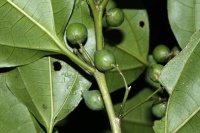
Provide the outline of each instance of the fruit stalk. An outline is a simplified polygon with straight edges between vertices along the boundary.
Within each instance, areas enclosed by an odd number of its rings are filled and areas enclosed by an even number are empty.
[[[125,90],[126,88],[125,93],[121,106],[118,116],[119,116],[119,119],[123,114],[123,113],[126,101],[128,97],[131,87],[131,85],[129,88],[126,82],[126,80],[123,74],[119,68],[119,66],[117,65],[112,66],[118,71],[121,76],[123,80],[125,85]]]
[[[131,108],[126,111],[121,118],[125,117],[125,116],[138,107],[147,102],[150,100],[151,100],[152,97],[164,88],[161,87],[159,88],[151,94],[151,95],[141,102],[137,104]]]

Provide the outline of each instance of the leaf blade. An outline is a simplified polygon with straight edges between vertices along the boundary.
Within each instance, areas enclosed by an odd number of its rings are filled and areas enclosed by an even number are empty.
[[[0,62],[0,68],[8,67],[12,67],[28,64],[35,61],[44,56],[50,54],[54,54],[50,52],[49,52],[33,50],[30,50],[26,49],[26,50],[22,48],[15,48],[7,46],[0,46],[0,54],[1,52],[0,60],[1,64]]]
[[[171,27],[174,34],[181,48],[184,48],[189,40],[193,33],[200,28],[200,26],[199,19],[200,21],[199,12],[199,1],[197,0],[193,0],[189,1],[185,0],[169,0],[167,4],[168,8],[168,16]]]
[[[199,97],[197,93],[195,93],[199,91],[199,74],[200,68],[199,70],[200,63],[198,54],[200,50],[199,48],[200,40],[200,31],[198,30],[191,38],[189,43],[188,44],[180,53],[180,54],[170,61],[164,68],[160,75],[159,80],[161,83],[166,89],[170,95],[170,98],[169,98],[167,110],[165,122],[165,132],[176,132],[180,130],[186,130],[186,125],[191,124],[191,120],[196,118],[198,117],[198,113],[200,109],[199,106],[200,101]],[[195,123],[200,121],[198,120],[193,123],[194,125]]]
[[[35,120],[35,118],[33,118],[27,108],[21,103],[18,100],[9,90],[6,85],[5,76],[4,74],[0,74],[0,101],[1,99],[0,106],[1,107],[0,114],[0,128],[2,133],[11,132],[16,132],[27,133],[25,132],[35,133],[37,132],[44,133],[44,132]],[[13,119],[14,117],[14,121]]]
[[[2,0],[0,4],[1,5],[0,10],[1,14],[0,19],[1,19],[0,24],[0,42],[2,53],[9,51],[6,49],[14,49],[16,53],[21,53],[22,49],[28,53],[28,52],[32,51],[32,54],[36,52],[40,54],[35,55],[32,60],[25,56],[21,56],[19,59],[14,56],[9,56],[14,54],[10,50],[9,53],[3,54],[3,60],[5,63],[1,63],[3,67],[9,67],[13,66],[24,65],[22,61],[20,63],[20,59],[25,60],[30,60],[27,64],[33,62],[43,56],[56,53],[62,53],[59,47],[65,47],[64,37],[64,33],[65,27],[68,21],[72,11],[74,2],[69,0],[65,1],[57,1],[45,0],[41,1],[37,0],[37,1],[33,0],[27,1],[10,0],[6,1],[7,0]],[[9,65],[11,63],[6,63],[6,62],[5,58],[8,56],[12,57],[15,64]],[[56,6],[59,6],[62,5],[59,9],[63,11],[61,14]],[[57,18],[62,17],[61,20]]]
[[[76,1],[72,0],[51,0],[52,4],[52,8],[54,15],[54,20],[56,33],[60,39],[61,41],[63,38],[64,32],[67,24],[72,13],[74,6],[74,2]]]
[[[50,57],[45,57],[29,65],[24,66],[14,70],[8,73],[6,79],[8,86],[12,92],[19,99],[25,104],[38,120],[38,121],[48,129],[53,127],[57,122],[67,116],[70,112],[76,108],[82,98],[82,92],[90,87],[90,83],[81,75],[69,65],[62,61],[55,59],[50,59]],[[54,63],[58,63],[61,68],[57,71],[54,67]]]

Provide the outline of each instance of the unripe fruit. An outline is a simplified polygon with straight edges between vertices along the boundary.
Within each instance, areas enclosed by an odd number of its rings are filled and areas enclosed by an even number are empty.
[[[154,102],[151,109],[154,116],[158,117],[156,118],[161,118],[165,116],[166,109],[167,107],[167,103],[165,102],[155,101],[157,102]]]
[[[148,73],[151,80],[155,82],[158,82],[158,79],[160,75],[163,68],[163,65],[159,64],[153,64],[153,66],[152,64],[148,70]]]
[[[150,65],[154,64],[158,64],[157,63],[154,58],[153,55],[148,55],[148,61]]]
[[[150,77],[148,71],[149,73],[149,67],[145,73],[145,80],[148,84],[149,85],[150,85],[152,89],[158,89],[160,87],[160,83],[153,81],[152,80]]]
[[[169,60],[168,59],[170,53],[170,49],[165,45],[161,45],[163,44],[156,46],[153,51],[153,56],[155,60],[159,63],[165,63]]]
[[[94,53],[94,63],[96,68],[100,71],[107,71],[112,69],[113,67],[112,65],[116,64],[115,63],[115,59],[113,55],[110,51],[103,49],[101,50],[99,50]]]
[[[109,10],[108,9],[106,16],[106,20],[109,25],[115,27],[119,26],[123,23],[124,19],[124,15],[121,9],[117,8],[113,8]]]
[[[72,44],[74,44],[83,43],[87,38],[88,33],[87,32],[87,28],[85,27],[86,26],[80,23],[73,23],[69,25],[66,30],[66,37],[68,41]]]
[[[102,110],[104,108],[104,104],[101,94],[98,90],[90,90],[92,91],[87,91],[83,93],[83,96],[85,103],[89,109],[90,108],[92,110]]]
[[[173,56],[174,57],[179,54],[180,50],[178,46],[174,46],[171,51]]]

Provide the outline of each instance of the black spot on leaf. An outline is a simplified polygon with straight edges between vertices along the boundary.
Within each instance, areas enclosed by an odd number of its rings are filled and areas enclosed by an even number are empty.
[[[56,71],[60,71],[62,67],[60,63],[61,62],[55,61],[57,62],[53,62],[54,70]]]
[[[143,28],[145,24],[144,21],[140,21],[139,24],[140,27]]]

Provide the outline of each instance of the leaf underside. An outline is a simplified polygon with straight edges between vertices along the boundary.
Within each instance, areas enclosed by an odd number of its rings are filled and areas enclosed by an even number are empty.
[[[178,132],[176,131],[185,132],[198,132],[200,129],[200,127],[198,123],[200,123],[199,115],[200,105],[200,98],[198,93],[200,90],[200,82],[199,77],[200,73],[200,59],[199,61],[200,54],[199,56],[200,50],[200,31],[198,30],[191,38],[189,42],[186,46],[180,53],[180,54],[170,61],[164,68],[160,75],[159,80],[161,83],[166,89],[170,95],[165,119],[163,124],[165,124],[165,125],[161,127],[165,127],[165,133],[172,132]]]
[[[183,48],[186,46],[190,38],[194,32],[200,28],[200,6],[199,0],[168,0],[167,6],[168,10],[168,16],[171,27],[174,34],[177,40],[180,47]]]
[[[40,123],[48,129],[56,124],[60,120],[64,118],[72,111],[77,107],[82,98],[82,93],[90,87],[91,83],[87,80],[73,68],[69,65],[63,61],[49,57],[45,57],[31,64],[25,66],[19,67],[11,71],[6,74],[6,82],[9,88],[14,95],[27,106],[30,111],[37,119]]]
[[[16,0],[0,0],[0,14],[1,12],[0,19],[0,50],[1,54],[0,61],[1,62],[0,67],[10,67],[22,65],[27,64],[33,62],[46,55],[57,53],[63,53],[57,45],[65,45],[63,36],[66,25],[70,17],[73,8],[74,2],[73,0],[42,0],[44,1],[36,0],[22,0],[24,1]]]
[[[34,117],[32,117],[32,116],[26,107],[21,103],[18,100],[10,91],[7,86],[5,80],[5,74],[0,74],[0,115],[0,127],[1,133],[13,132],[18,133],[28,133],[26,132],[33,133],[44,133],[44,131],[42,129],[36,121]]]

